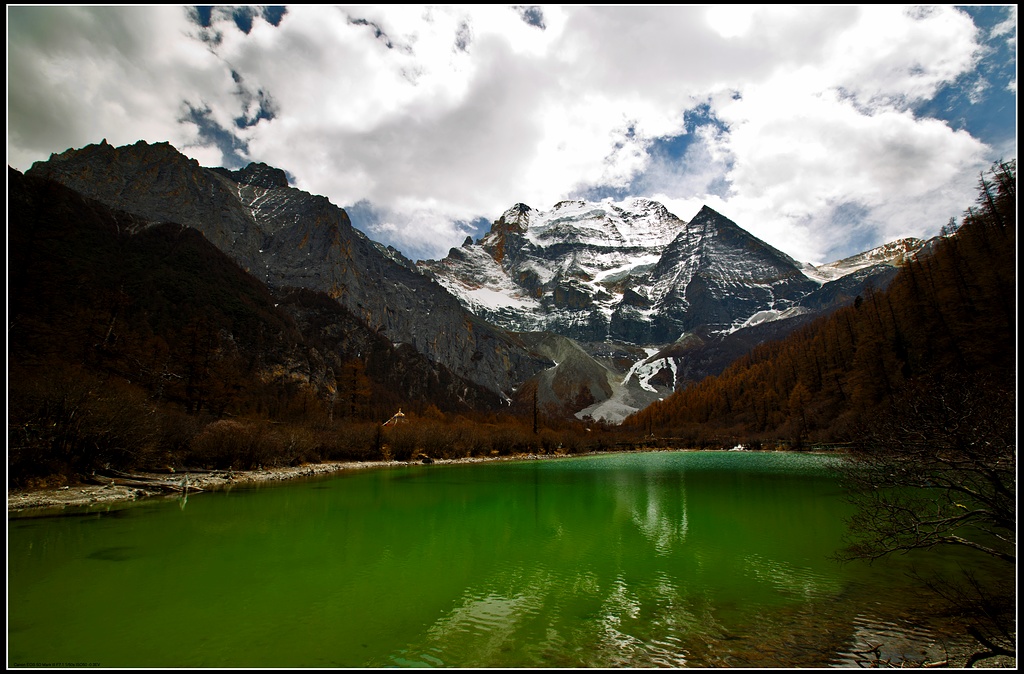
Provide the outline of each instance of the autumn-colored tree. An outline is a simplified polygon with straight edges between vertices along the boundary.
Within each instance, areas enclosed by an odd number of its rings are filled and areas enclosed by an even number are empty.
[[[371,382],[366,375],[364,363],[360,359],[352,358],[344,362],[336,378],[337,382],[338,400],[341,407],[341,415],[352,420],[366,418],[368,403],[372,390]]]

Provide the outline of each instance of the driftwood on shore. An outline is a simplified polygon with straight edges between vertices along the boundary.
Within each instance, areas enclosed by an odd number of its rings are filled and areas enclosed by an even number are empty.
[[[94,483],[105,486],[120,486],[150,490],[184,493],[190,491],[202,491],[201,488],[191,483],[187,475],[180,480],[173,481],[138,475],[129,474],[112,470],[108,474],[102,475],[93,474],[89,480]]]

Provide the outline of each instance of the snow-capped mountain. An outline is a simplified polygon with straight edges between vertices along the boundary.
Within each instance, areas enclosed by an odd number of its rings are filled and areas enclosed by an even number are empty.
[[[904,238],[883,245],[865,252],[840,260],[817,266],[805,264],[802,269],[807,276],[824,284],[856,272],[876,265],[897,266],[902,264],[925,245],[925,241],[915,238]]]
[[[507,328],[522,331],[548,330],[578,339],[608,339],[610,325],[625,290],[654,267],[665,248],[686,225],[658,203],[640,198],[619,204],[604,202],[562,201],[545,213],[519,203],[506,211],[493,225],[490,232],[474,245],[469,239],[461,248],[453,248],[444,260],[420,262],[419,266],[461,300],[473,312]]]
[[[799,300],[819,288],[820,282],[805,275],[800,264],[756,238],[707,206],[688,223],[669,212],[662,204],[644,199],[635,199],[621,203],[562,201],[549,211],[537,211],[519,203],[504,213],[478,243],[467,242],[440,261],[420,262],[420,266],[473,312],[507,328],[518,330],[547,330],[579,340],[661,344],[669,343],[701,325],[718,334],[738,329],[758,313],[794,311]]]
[[[580,342],[606,373],[607,387],[588,387],[595,400],[579,413],[615,421],[686,383],[715,373],[761,340],[780,337],[822,311],[852,300],[869,285],[884,287],[895,274],[897,266],[924,244],[918,239],[901,240],[846,259],[817,267],[796,261],[758,239],[707,205],[688,223],[652,200],[634,199],[622,202],[562,201],[546,212],[518,203],[495,220],[490,231],[475,244],[470,238],[440,261],[420,261],[417,266],[451,292],[471,312],[512,331],[547,331]],[[592,380],[591,374],[558,372],[577,367],[559,359],[545,376],[553,381]]]

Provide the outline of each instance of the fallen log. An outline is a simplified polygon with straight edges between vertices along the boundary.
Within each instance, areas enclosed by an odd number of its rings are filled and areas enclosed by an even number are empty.
[[[109,471],[119,473],[119,476],[112,477],[92,475],[90,479],[93,483],[108,486],[120,486],[182,493],[188,491],[203,491],[200,487],[193,485],[185,478],[180,481],[173,482],[128,474],[117,471]]]

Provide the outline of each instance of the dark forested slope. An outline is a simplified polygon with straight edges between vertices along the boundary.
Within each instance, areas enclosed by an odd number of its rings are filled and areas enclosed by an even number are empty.
[[[396,346],[325,294],[307,290],[272,291],[211,244],[199,230],[171,223],[154,225],[85,197],[54,181],[30,177],[8,169],[8,274],[9,478],[82,471],[105,465],[125,467],[146,462],[190,440],[189,428],[223,417],[317,425],[336,419],[387,419],[400,405],[411,411],[433,407],[454,412],[493,410],[503,403],[495,393],[461,378],[407,346]]]
[[[726,369],[720,376],[709,378],[631,416],[624,425],[695,439],[717,437],[781,441],[795,445],[811,442],[843,442],[871,423],[872,417],[893,404],[904,386],[956,376],[983,378],[1013,396],[1016,368],[1016,284],[1016,167],[1013,161],[996,166],[980,180],[978,203],[965,213],[960,228],[908,263],[885,291],[863,293],[853,304],[817,321],[784,340],[761,345]]]

